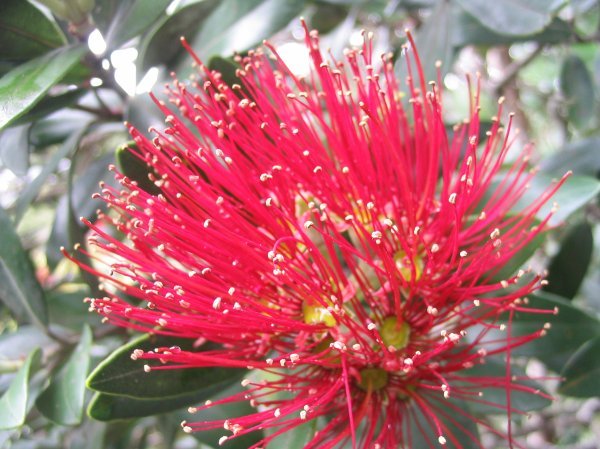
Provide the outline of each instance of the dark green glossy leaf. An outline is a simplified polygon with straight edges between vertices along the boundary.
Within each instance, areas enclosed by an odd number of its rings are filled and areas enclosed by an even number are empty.
[[[509,35],[525,35],[534,33],[543,29],[546,25],[550,23],[557,8],[562,5],[563,0],[529,0],[525,2],[520,0],[498,0],[490,2],[489,0],[455,0],[463,9],[484,26],[497,33]]]
[[[309,22],[311,27],[319,31],[323,35],[332,31],[344,21],[348,14],[349,10],[348,5],[341,5],[322,3],[317,2],[314,6],[314,13],[310,16],[310,20]]]
[[[570,143],[551,156],[541,161],[541,168],[545,171],[560,176],[567,170],[571,170],[577,175],[583,175],[595,177],[600,177],[600,137],[592,137]]]
[[[577,293],[582,283],[591,261],[592,253],[594,245],[592,227],[586,220],[572,227],[561,242],[561,246],[560,250],[552,259],[549,266],[547,279],[549,283],[544,290],[566,298],[572,299]]]
[[[582,345],[572,357],[568,361],[561,374],[564,379],[559,387],[559,393],[565,395],[586,398],[600,396],[600,383],[598,380],[600,377],[600,335]]]
[[[493,279],[499,282],[507,279],[515,274],[519,269],[523,267],[526,263],[543,243],[546,237],[546,233],[540,233],[509,260],[507,264],[494,274]],[[541,223],[539,220],[534,220],[533,226],[537,225]],[[504,232],[509,232],[508,227]]]
[[[566,104],[568,121],[580,129],[585,129],[594,115],[596,105],[593,80],[583,60],[577,56],[571,54],[564,62],[561,69],[560,84],[561,90]]]
[[[222,79],[226,84],[230,86],[234,84],[241,84],[241,80],[236,76],[236,70],[240,67],[232,59],[228,58],[224,58],[220,56],[213,56],[210,60],[208,65],[209,69],[217,71],[222,74]]]
[[[106,38],[107,45],[109,49],[113,49],[117,48],[124,43],[144,32],[162,16],[165,15],[165,10],[172,0],[134,0],[130,2],[121,2],[117,11],[111,22]]]
[[[531,334],[540,331],[546,322],[551,325],[545,336],[513,350],[512,354],[538,358],[554,371],[561,372],[566,362],[577,348],[590,339],[600,335],[600,321],[594,317],[574,306],[567,300],[546,292],[538,292],[529,298],[529,307],[536,309],[543,309],[548,310],[549,314],[515,312],[513,323],[510,327],[511,335],[518,336]],[[501,339],[505,333],[495,333],[489,337]],[[551,313],[556,307],[558,310],[558,314]]]
[[[478,415],[501,414],[506,414],[506,391],[502,385],[496,388],[482,388],[483,395],[482,400],[487,403],[477,402],[477,398],[469,402],[469,407],[472,412]],[[511,401],[511,406],[516,410],[526,412],[543,409],[551,404],[551,400],[539,394],[533,394],[512,389],[510,397]],[[506,372],[506,366],[504,361],[498,357],[486,357],[486,364],[476,366],[468,370],[462,371],[461,375],[482,379],[487,377],[496,378],[504,376]],[[513,383],[520,385],[524,385],[538,391],[544,392],[542,386],[533,380],[528,379],[519,380],[527,377],[525,371],[521,368],[513,365],[511,368],[511,375],[520,378]],[[491,405],[489,403],[497,404],[498,408]]]
[[[171,16],[166,17],[153,28],[143,39],[140,46],[140,55],[138,59],[142,73],[153,66],[159,66],[163,65],[170,68],[174,67],[176,60],[180,58],[185,54],[185,50],[180,44],[179,40],[181,36],[189,38],[198,33],[207,19],[220,2],[219,0],[204,0],[189,5],[182,8]]]
[[[96,393],[89,404],[87,413],[90,417],[99,421],[111,421],[137,418],[155,415],[173,411],[199,402],[205,400],[213,395],[215,391],[188,392],[188,394],[172,398],[146,399],[140,399],[124,396],[119,396],[100,393]]]
[[[29,140],[28,136],[30,127],[27,125],[20,126],[6,129],[0,132],[0,161],[1,165],[9,169],[17,176],[25,176],[29,167]]]
[[[57,25],[31,3],[21,0],[1,0],[0,5],[0,49],[0,59],[18,64],[41,55],[66,43],[64,36]]]
[[[44,293],[35,276],[34,270],[27,254],[22,247],[19,237],[13,228],[13,224],[4,210],[0,208],[0,298],[13,312],[21,320],[27,320],[43,329],[47,323],[47,313]]]
[[[36,348],[28,357],[13,379],[8,389],[0,399],[0,429],[8,429],[18,427],[24,424],[26,418],[29,384],[29,380],[33,371],[32,366],[38,364],[42,353]]]
[[[49,385],[38,398],[36,402],[37,408],[48,418],[57,424],[66,425],[75,425],[80,423],[82,418],[85,392],[85,382],[90,363],[90,352],[92,341],[92,335],[89,327],[85,326],[80,337],[80,341],[58,373],[51,381]]]
[[[160,189],[151,181],[148,176],[153,170],[142,160],[137,156],[133,152],[137,147],[133,141],[124,144],[117,148],[115,156],[118,168],[121,172],[132,180],[137,182],[139,187],[143,190],[151,194],[156,195],[160,193]]]
[[[256,409],[250,406],[249,401],[243,400],[241,401],[222,404],[198,411],[192,414],[187,410],[180,410],[168,416],[172,420],[173,424],[178,425],[184,420],[192,422],[199,422],[215,420],[223,420],[252,414],[256,412]],[[248,434],[242,435],[236,438],[230,438],[221,446],[225,449],[246,449],[261,440],[264,436],[262,431],[255,431]],[[224,435],[221,428],[198,432],[194,432],[192,435],[196,440],[211,447],[222,447],[218,445],[219,438]],[[239,393],[242,389],[241,385],[236,383],[218,392],[215,396],[210,398],[214,402],[220,399],[230,397]],[[289,449],[284,445],[278,445],[270,444],[275,448]]]
[[[170,370],[154,370],[145,374],[143,367],[145,363],[153,365],[152,361],[131,360],[131,355],[134,349],[151,350],[158,346],[178,346],[184,350],[194,350],[192,346],[194,340],[145,335],[116,350],[91,373],[87,381],[88,387],[99,392],[116,395],[121,395],[139,399],[179,399],[189,395],[193,392],[205,392],[211,394],[234,382],[241,377],[246,370],[222,368],[194,368]],[[206,345],[199,350],[215,349],[214,346]]]
[[[25,113],[41,100],[47,91],[62,79],[69,70],[79,61],[86,51],[85,46],[72,46],[60,48],[30,61],[15,68],[0,78],[0,130]]]

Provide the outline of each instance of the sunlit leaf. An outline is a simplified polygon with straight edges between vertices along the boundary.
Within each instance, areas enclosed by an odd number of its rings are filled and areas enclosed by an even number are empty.
[[[167,346],[177,346],[184,350],[193,350],[193,340],[187,339],[144,335],[118,349],[96,367],[87,380],[88,387],[99,392],[115,395],[122,395],[139,399],[160,399],[184,397],[195,391],[217,391],[239,379],[246,370],[227,368],[195,368],[172,370],[153,370],[148,373],[144,372],[144,364],[153,365],[152,361],[132,360],[131,355],[134,349],[152,350],[156,347]],[[214,345],[206,345],[196,351],[215,349]]]
[[[86,50],[84,46],[71,46],[60,48],[51,52],[22,64],[0,78],[0,130],[25,113],[41,100],[44,95],[50,88],[61,80],[65,75],[81,58]]]

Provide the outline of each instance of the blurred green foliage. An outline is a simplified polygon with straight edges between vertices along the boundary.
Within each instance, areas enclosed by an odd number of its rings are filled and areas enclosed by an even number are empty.
[[[555,392],[561,403],[569,397],[590,398],[599,395],[597,379],[600,367],[600,281],[599,258],[600,96],[600,2],[596,0],[172,0],[85,0],[46,1],[2,0],[0,7],[0,311],[0,447],[27,448],[214,448],[220,432],[186,436],[179,427],[186,407],[237,382],[238,374],[203,371],[190,378],[146,384],[133,395],[121,376],[140,377],[136,365],[120,356],[129,350],[130,332],[101,324],[97,316],[89,314],[81,300],[99,289],[96,278],[80,273],[62,258],[59,248],[84,241],[85,229],[78,217],[93,219],[100,204],[90,198],[100,181],[113,182],[106,166],[115,161],[115,148],[128,141],[123,119],[143,129],[162,124],[161,115],[145,94],[134,95],[119,78],[115,55],[122,49],[135,49],[136,85],[150,69],[162,83],[174,69],[182,80],[192,71],[191,59],[178,42],[183,35],[203,59],[222,72],[226,79],[234,80],[233,51],[244,52],[269,37],[275,45],[301,39],[298,17],[304,16],[336,56],[357,37],[361,27],[375,31],[378,49],[398,53],[405,40],[404,28],[413,28],[428,77],[435,78],[434,62],[441,59],[449,129],[467,111],[466,74],[481,73],[483,115],[489,119],[496,112],[494,104],[503,95],[520,131],[518,143],[537,142],[541,155],[539,166],[549,179],[572,169],[574,176],[560,193],[561,220],[567,223],[550,231],[549,242],[536,251],[529,247],[517,263],[532,263],[549,269],[550,284],[532,302],[542,308],[561,307],[561,313],[552,317],[550,334],[516,355],[538,360],[551,374],[564,376]],[[527,333],[548,317],[516,316],[512,331]],[[281,447],[302,447],[307,433],[299,429],[277,440]],[[230,404],[212,412],[214,417],[246,413],[247,405]],[[138,170],[124,145],[117,153],[123,172]],[[88,37],[100,32],[107,48],[94,54],[88,45]],[[255,435],[226,443],[229,449],[248,447],[260,437]],[[557,436],[550,443],[574,448],[585,435],[567,440]],[[548,405],[542,399],[527,406],[530,411]],[[403,64],[397,63],[397,73],[402,76]]]

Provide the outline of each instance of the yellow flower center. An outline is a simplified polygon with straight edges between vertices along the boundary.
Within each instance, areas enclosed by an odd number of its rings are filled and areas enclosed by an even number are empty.
[[[360,375],[361,379],[358,383],[358,387],[366,391],[378,391],[384,388],[388,383],[389,377],[388,372],[381,368],[366,368],[360,371]]]
[[[398,322],[397,317],[393,316],[385,318],[381,327],[380,335],[384,343],[387,347],[392,346],[397,349],[402,349],[408,346],[410,334],[410,326],[405,322]]]

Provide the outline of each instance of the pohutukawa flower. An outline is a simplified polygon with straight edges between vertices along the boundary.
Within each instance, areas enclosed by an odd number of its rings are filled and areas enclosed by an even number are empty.
[[[542,313],[528,308],[526,297],[542,283],[541,275],[522,271],[499,280],[499,274],[512,258],[545,229],[549,216],[539,222],[535,217],[563,181],[557,182],[526,208],[513,212],[534,174],[529,165],[530,147],[503,169],[510,144],[511,119],[504,129],[497,118],[482,140],[476,91],[470,117],[449,138],[442,118],[441,85],[426,82],[411,36],[406,50],[407,80],[396,79],[390,55],[374,59],[370,35],[360,49],[347,50],[342,61],[326,59],[319,48],[317,32],[307,32],[306,43],[314,69],[303,79],[292,74],[270,44],[239,58],[239,85],[227,85],[196,58],[200,75],[192,82],[175,81],[167,88],[171,104],[156,100],[169,126],[151,139],[130,127],[139,157],[148,164],[155,190],[142,190],[136,182],[117,172],[121,190],[106,186],[98,196],[110,207],[95,223],[89,223],[95,265],[82,267],[103,278],[106,297],[91,299],[91,306],[112,323],[141,331],[217,343],[221,349],[206,351],[167,350],[136,351],[135,358],[157,361],[147,370],[198,367],[238,367],[251,369],[239,394],[197,407],[202,410],[225,402],[249,400],[257,412],[223,421],[194,422],[193,416],[183,425],[186,432],[225,427],[220,443],[258,429],[270,429],[266,437],[252,448],[266,447],[273,438],[307,421],[319,419],[307,448],[410,448],[418,432],[431,448],[448,443],[462,448],[455,434],[461,419],[470,419],[509,439],[511,433],[495,430],[456,404],[455,400],[489,403],[479,393],[489,388],[535,392],[513,380],[509,368],[491,377],[476,377],[464,372],[494,355],[510,356],[511,349],[543,335],[544,329],[516,338],[502,325],[515,311]],[[495,406],[509,414],[516,412],[509,401]],[[111,227],[125,236],[118,239]]]

